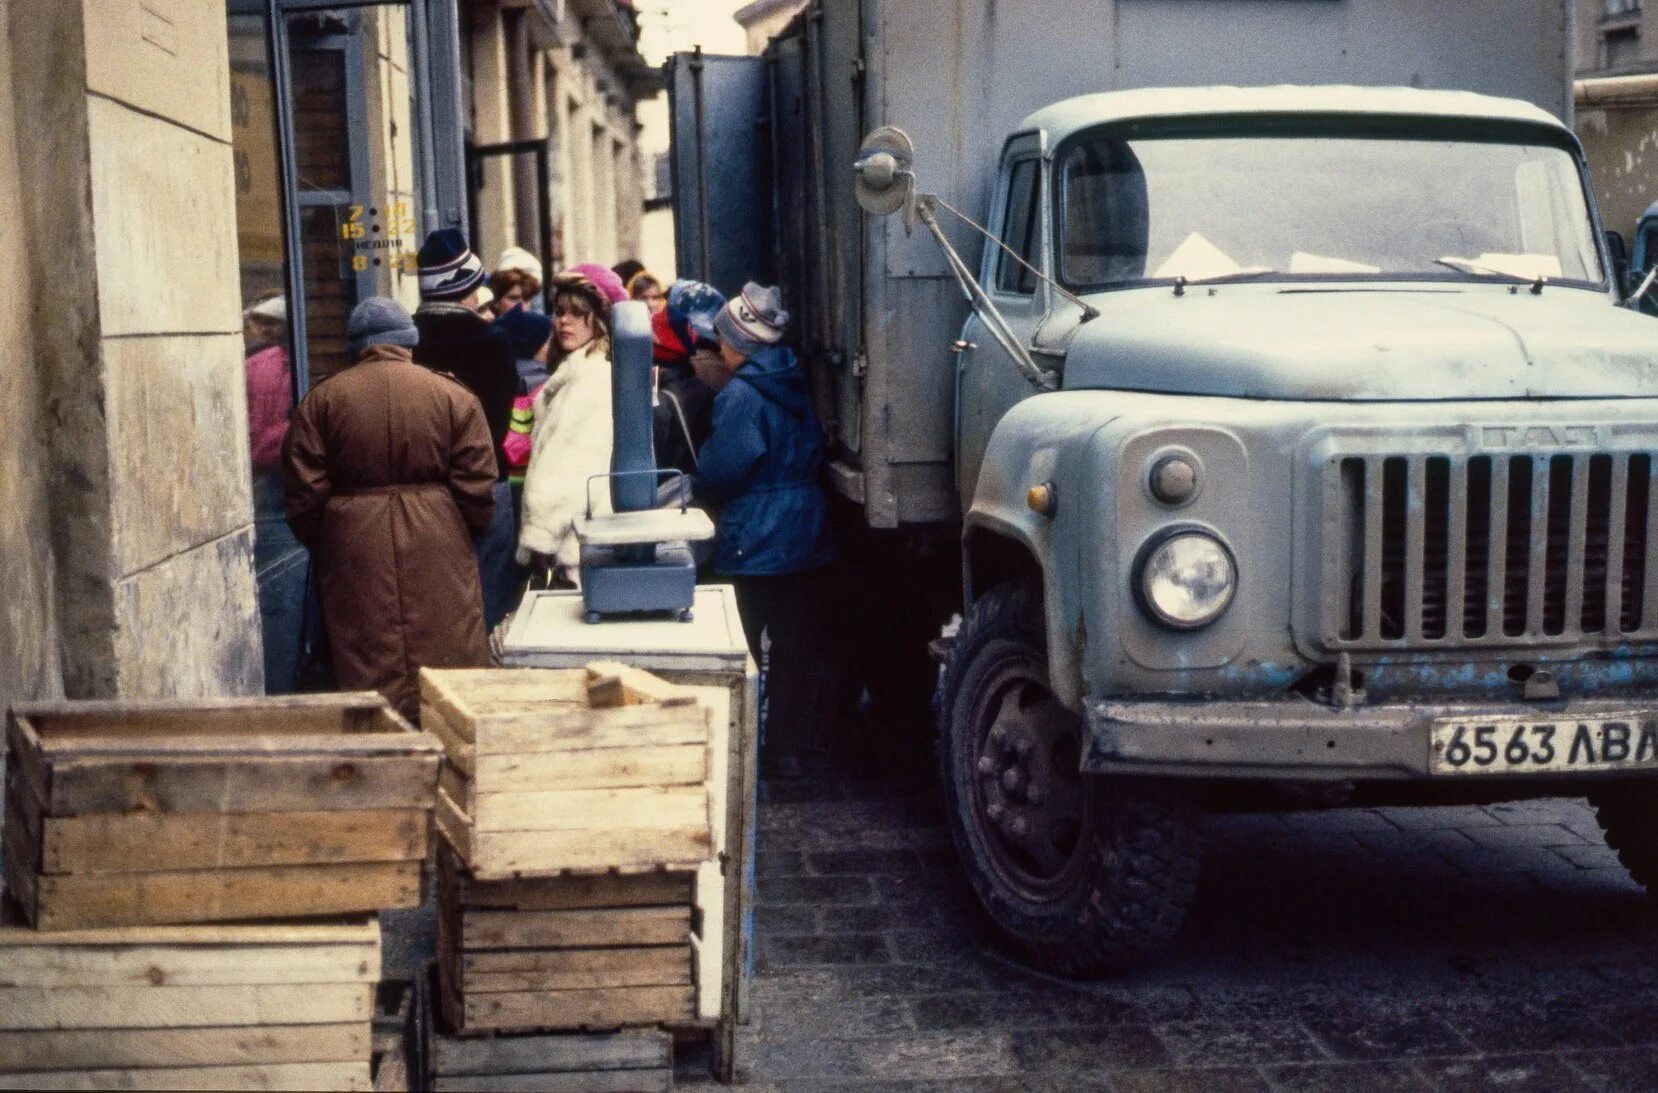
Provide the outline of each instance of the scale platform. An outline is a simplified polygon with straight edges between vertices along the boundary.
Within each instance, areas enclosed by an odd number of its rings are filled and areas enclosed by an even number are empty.
[[[733,587],[726,585],[705,585],[694,588],[693,619],[684,623],[665,617],[616,617],[598,625],[588,624],[582,593],[571,591],[535,591],[527,594],[509,626],[503,642],[500,659],[502,667],[579,668],[595,660],[617,660],[651,670],[746,673],[752,670]]]
[[[596,623],[616,616],[670,614],[687,623],[694,614],[693,598],[696,581],[696,564],[687,543],[714,538],[715,528],[706,513],[692,507],[585,516],[576,520],[574,530],[581,547],[581,585],[587,622]]]
[[[573,529],[578,539],[584,546],[619,547],[643,544],[702,541],[714,538],[716,530],[707,513],[695,508],[674,508],[596,515],[583,515],[574,521]]]

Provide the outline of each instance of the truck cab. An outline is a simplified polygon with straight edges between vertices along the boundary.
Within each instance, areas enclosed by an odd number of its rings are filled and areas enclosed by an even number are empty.
[[[1020,369],[976,313],[958,341],[957,453],[968,605],[939,692],[945,780],[980,899],[1041,963],[1065,972],[1110,967],[1166,938],[1196,874],[1196,801],[1212,779],[1475,784],[1498,796],[1552,780],[1604,793],[1614,844],[1652,838],[1649,802],[1658,759],[1658,521],[1658,350],[1651,319],[1618,306],[1574,134],[1527,103],[1458,92],[1338,87],[1129,91],[1077,97],[1031,115],[1006,142],[978,284],[1043,373]]]

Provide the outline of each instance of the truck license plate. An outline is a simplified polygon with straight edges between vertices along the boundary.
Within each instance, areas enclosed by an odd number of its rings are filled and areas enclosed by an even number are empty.
[[[1455,775],[1511,773],[1515,774],[1622,769],[1658,768],[1658,711],[1601,714],[1592,718],[1563,718],[1552,720],[1508,717],[1436,719],[1431,725],[1429,767],[1432,774]]]

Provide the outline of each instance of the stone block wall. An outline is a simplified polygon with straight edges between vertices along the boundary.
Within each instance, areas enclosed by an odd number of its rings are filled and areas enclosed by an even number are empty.
[[[138,698],[260,692],[263,684],[253,557],[224,6],[190,0],[74,0],[37,6],[9,27],[19,155],[14,193],[30,240],[26,275],[33,311],[34,377],[46,428],[35,453],[45,472],[61,684],[69,696]],[[0,558],[11,565],[11,546],[0,539]]]
[[[5,428],[0,428],[0,708],[21,700],[55,696],[61,692],[54,599],[54,565],[50,542],[47,475],[45,407],[35,360],[28,258],[30,243],[23,222],[19,152],[31,135],[19,139],[17,117],[10,94],[12,61],[8,28],[11,12],[0,3],[0,403]]]

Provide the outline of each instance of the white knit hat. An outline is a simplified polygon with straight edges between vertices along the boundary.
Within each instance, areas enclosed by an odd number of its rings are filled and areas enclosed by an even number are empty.
[[[275,322],[286,322],[287,314],[285,297],[281,295],[274,295],[251,306],[244,313],[244,317],[265,319]]]
[[[538,282],[544,280],[542,263],[530,252],[520,246],[508,246],[501,254],[496,264],[496,271],[517,270],[533,276]]]

